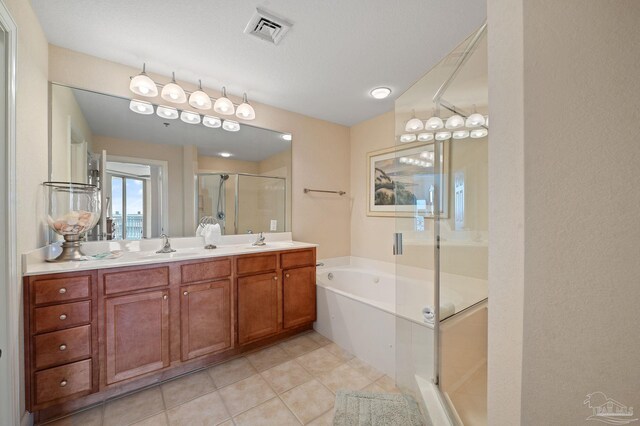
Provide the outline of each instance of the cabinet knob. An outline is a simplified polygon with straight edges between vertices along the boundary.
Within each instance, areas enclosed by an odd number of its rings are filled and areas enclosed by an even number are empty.
[[[67,319],[67,315],[65,314],[61,314],[59,317],[59,319],[64,321],[65,320]]]
[[[65,387],[67,384],[68,383],[66,379],[63,379],[60,383],[60,387]]]
[[[185,290],[183,293],[184,296],[187,296],[188,294],[187,290],[186,292]]]
[[[67,289],[63,287],[64,288],[60,288],[59,291],[60,294],[65,294],[67,291]]]
[[[163,294],[163,300],[167,300],[168,298],[169,297],[165,294],[164,296]]]
[[[278,280],[278,278],[279,277],[275,276],[274,275],[273,280]]]
[[[59,346],[59,350],[61,351],[65,351],[67,349],[67,345],[66,344],[62,344]]]
[[[290,274],[286,274],[285,277],[288,278],[290,277]]]

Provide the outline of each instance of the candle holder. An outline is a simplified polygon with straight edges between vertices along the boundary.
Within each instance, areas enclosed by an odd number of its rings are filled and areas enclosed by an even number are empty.
[[[65,238],[62,244],[62,253],[55,258],[47,261],[52,262],[61,262],[82,260],[84,255],[80,250],[82,236],[89,231],[98,223],[100,216],[100,191],[97,186],[88,184],[68,182],[44,182],[44,192],[47,223],[53,231]]]

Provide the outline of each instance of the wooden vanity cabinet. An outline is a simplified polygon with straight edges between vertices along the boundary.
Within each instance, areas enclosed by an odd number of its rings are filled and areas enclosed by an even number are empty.
[[[266,273],[265,274],[253,275],[238,278],[238,312],[239,344],[243,345],[258,339],[274,335],[279,331],[279,309],[280,303],[278,273]]]
[[[314,322],[316,318],[316,269],[314,265],[292,269],[283,270],[283,328],[287,329]]]

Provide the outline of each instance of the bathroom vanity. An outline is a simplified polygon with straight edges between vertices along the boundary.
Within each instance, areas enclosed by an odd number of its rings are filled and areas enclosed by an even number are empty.
[[[36,413],[36,421],[40,422],[179,375],[220,362],[311,328],[316,318],[316,291],[315,286],[316,248],[313,244],[292,243],[261,248],[223,248],[205,253],[204,250],[146,257],[140,254],[113,260],[70,263],[67,271],[64,264],[44,265],[26,271],[24,279],[25,364],[27,409]]]

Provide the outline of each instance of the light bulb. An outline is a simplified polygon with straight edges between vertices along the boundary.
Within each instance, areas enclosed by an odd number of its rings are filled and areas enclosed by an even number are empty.
[[[405,143],[412,142],[416,140],[416,135],[414,134],[404,134],[400,136],[400,142]]]
[[[453,133],[452,135],[453,139],[463,139],[469,137],[469,131],[465,130],[459,130],[454,132]]]
[[[166,100],[170,102],[177,103],[185,103],[187,99],[184,91],[175,81],[175,73],[172,73],[172,81],[164,86],[161,93],[161,97]]]
[[[152,104],[146,101],[136,100],[134,99],[130,101],[130,110],[139,114],[147,115],[152,114],[153,114],[154,110]]]
[[[292,139],[292,135],[290,134],[282,134],[281,136],[283,140],[287,141],[291,141]]]
[[[391,89],[390,89],[386,87],[379,87],[371,90],[370,94],[373,98],[378,99],[383,99],[388,97],[391,93]]]
[[[441,129],[445,126],[441,118],[435,116],[428,119],[425,125],[426,128],[432,130],[436,130]]]
[[[476,129],[472,130],[470,134],[471,138],[480,138],[484,137],[488,135],[488,133],[487,129],[483,128],[478,128],[480,129]]]
[[[480,114],[478,113],[473,113],[467,118],[466,123],[466,127],[471,128],[479,127],[484,125],[486,121],[484,117]]]
[[[248,102],[246,93],[244,93],[243,98],[243,103],[237,107],[236,114],[237,117],[244,120],[251,120],[255,119],[255,112],[252,106]]]
[[[235,109],[233,103],[226,96],[226,89],[224,86],[222,89],[222,96],[215,101],[214,106],[214,111],[224,115],[234,115]]]
[[[236,132],[240,130],[240,125],[238,122],[230,120],[224,120],[222,124],[222,128],[227,131],[234,132]]]
[[[188,111],[182,111],[180,115],[180,119],[184,122],[190,124],[199,124],[201,120],[200,115],[196,113]]]
[[[419,133],[417,137],[418,141],[424,142],[433,140],[434,138],[434,137],[433,133]]]
[[[158,91],[157,87],[155,83],[151,78],[146,75],[146,64],[143,64],[143,69],[141,73],[131,79],[130,86],[130,90],[134,93],[142,96],[149,97],[154,97],[158,95]]]
[[[211,109],[212,105],[210,97],[202,90],[201,80],[199,80],[199,89],[191,94],[189,98],[189,104],[193,107],[197,109],[206,110]]]
[[[424,126],[423,122],[419,119],[414,117],[407,122],[405,126],[405,131],[409,132],[413,132],[423,130]]]
[[[447,140],[451,138],[451,132],[439,132],[435,134],[435,139],[439,141]]]
[[[160,105],[159,107],[158,105],[156,112],[158,116],[163,118],[170,119],[177,119],[179,115],[177,110],[176,108]]]
[[[217,128],[221,127],[221,120],[217,117],[208,116],[204,116],[203,121],[202,121],[204,126],[212,128]]]
[[[456,114],[448,118],[446,121],[445,127],[448,129],[456,129],[464,126],[465,122],[465,121],[461,116]]]

